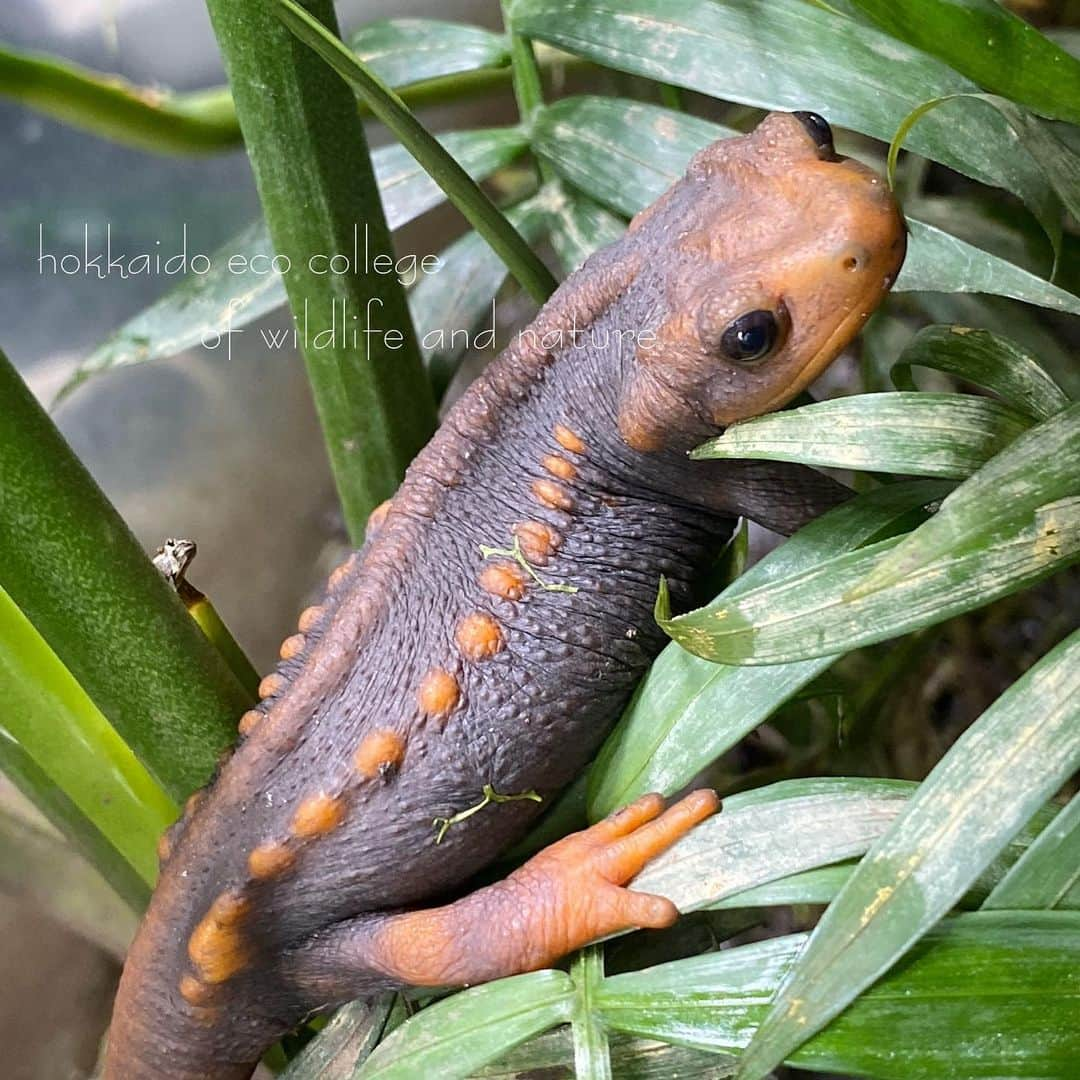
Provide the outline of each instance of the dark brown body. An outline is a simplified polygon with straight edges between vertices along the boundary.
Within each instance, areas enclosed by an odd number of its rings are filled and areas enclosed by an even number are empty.
[[[171,845],[150,911],[129,958],[114,1017],[108,1075],[115,1078],[245,1076],[268,1044],[314,1009],[402,982],[463,982],[525,968],[558,954],[555,944],[537,956],[488,932],[467,947],[490,957],[465,961],[453,939],[468,937],[472,907],[452,906],[433,924],[391,912],[452,893],[516,839],[589,760],[663,640],[651,616],[659,576],[667,576],[678,604],[741,512],[786,532],[842,497],[842,489],[812,471],[785,465],[690,463],[684,453],[738,410],[731,397],[791,396],[812,374],[807,354],[797,368],[755,375],[751,390],[739,390],[746,371],[727,372],[673,346],[673,334],[706,338],[700,315],[689,333],[683,288],[702,289],[703,266],[715,270],[719,256],[709,248],[734,194],[716,188],[706,151],[693,171],[622,241],[598,255],[564,285],[526,333],[474,384],[415,463],[372,539],[333,579],[327,598],[282,649],[288,660],[264,683],[265,701],[241,722],[247,736]],[[877,191],[865,193],[872,220],[856,246],[878,259],[876,284],[855,295],[833,323],[872,307],[899,263],[898,217]],[[437,826],[482,801],[485,786],[502,796],[540,796],[493,803],[444,829]],[[820,156],[805,145],[786,116],[778,129],[810,163]],[[793,292],[783,300],[793,320],[811,311]],[[515,547],[528,562],[480,551]],[[839,267],[847,248],[826,253]],[[758,274],[755,297],[769,287]]]

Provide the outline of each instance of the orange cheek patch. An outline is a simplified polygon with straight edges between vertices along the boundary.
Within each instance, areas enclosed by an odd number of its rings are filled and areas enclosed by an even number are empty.
[[[300,654],[303,650],[307,641],[303,634],[297,633],[285,639],[280,646],[279,655],[282,660],[289,660]]]
[[[295,853],[283,843],[277,842],[270,842],[258,846],[249,853],[248,860],[248,869],[252,876],[258,879],[265,879],[280,876],[289,870],[295,862]]]
[[[429,716],[444,717],[450,713],[460,700],[460,689],[456,679],[442,668],[434,668],[425,675],[420,684],[417,694],[418,703],[422,711]]]
[[[479,583],[484,590],[493,595],[506,600],[520,600],[526,595],[527,579],[522,569],[513,563],[494,563],[484,567],[479,576]]]
[[[314,605],[304,610],[301,614],[298,621],[298,628],[301,633],[308,633],[316,627],[321,620],[324,612],[322,607],[318,605]]]
[[[204,982],[214,984],[226,981],[246,966],[249,960],[249,952],[239,925],[250,909],[250,901],[231,893],[224,893],[213,902],[209,911],[192,933],[188,943],[188,955],[198,969]]]
[[[559,424],[554,427],[553,433],[556,440],[563,449],[576,454],[583,454],[586,449],[586,445],[580,437],[564,425]]]
[[[480,660],[493,656],[502,649],[504,642],[502,631],[498,623],[491,615],[481,612],[475,612],[465,617],[458,625],[455,635],[455,640],[462,654],[471,660]]]
[[[324,793],[309,797],[299,804],[294,814],[291,827],[294,835],[303,839],[325,835],[341,824],[345,815],[345,805],[341,799]]]
[[[545,455],[542,461],[543,467],[553,475],[565,481],[572,481],[577,476],[577,468],[567,459],[559,455]]]
[[[567,511],[572,510],[574,503],[571,494],[559,484],[545,479],[538,479],[532,483],[532,492],[539,502],[552,509]]]
[[[354,756],[354,763],[358,773],[368,779],[384,775],[390,770],[398,768],[404,758],[405,746],[404,740],[396,733],[388,730],[373,731],[363,739]]]

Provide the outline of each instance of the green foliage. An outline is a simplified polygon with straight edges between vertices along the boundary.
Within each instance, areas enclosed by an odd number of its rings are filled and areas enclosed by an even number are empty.
[[[347,518],[357,536],[368,507],[389,493],[434,424],[434,409],[465,351],[462,334],[482,324],[509,275],[541,301],[554,283],[535,250],[547,242],[566,273],[622,234],[628,218],[660,195],[700,147],[753,125],[756,109],[815,109],[836,127],[840,150],[894,171],[909,217],[909,254],[892,296],[867,330],[857,392],[735,425],[694,452],[696,457],[774,459],[858,471],[859,494],[746,568],[744,533],[717,565],[718,596],[698,610],[672,617],[661,587],[656,616],[671,637],[597,758],[511,859],[652,789],[673,794],[758,735],[824,751],[789,759],[772,784],[749,772],[718,814],[645,869],[634,887],[668,896],[691,917],[666,934],[587,947],[562,971],[533,972],[414,1006],[393,995],[345,1007],[286,1069],[289,1079],[489,1076],[762,1077],[780,1063],[869,1077],[1066,1076],[1079,1049],[1080,796],[1060,808],[1051,800],[1080,764],[1080,636],[1048,641],[919,782],[831,775],[851,763],[875,772],[886,735],[865,722],[949,628],[1011,609],[986,607],[1066,569],[1080,557],[1080,439],[1072,315],[1080,314],[1074,216],[1080,207],[1076,59],[994,1],[763,0],[506,0],[504,34],[430,19],[380,20],[339,41],[328,2],[210,0],[233,89],[157,97],[51,59],[0,51],[0,92],[104,135],[169,153],[235,143],[240,118],[265,214],[222,248],[209,274],[183,282],[118,330],[83,362],[66,392],[101,370],[163,358],[253,321],[288,300],[294,312],[379,295],[408,346],[388,366],[357,364],[347,350],[306,358]],[[154,840],[179,799],[204,778],[247,697],[8,366],[1,362],[0,689],[5,701],[0,766],[129,904],[139,908],[154,877]],[[392,278],[263,274],[250,259],[349,249],[352,221],[376,222],[374,245],[447,198],[473,227],[441,252],[444,270],[420,279],[405,297]],[[408,107],[512,83],[521,115],[515,126],[430,135]],[[619,95],[553,94],[542,74],[570,61],[620,71]],[[715,944],[779,908],[811,931],[716,951]],[[60,884],[38,839],[0,820],[41,896]],[[355,100],[341,78],[401,142],[368,155]],[[476,184],[492,177],[509,205],[501,211]],[[292,108],[266,109],[267,86]],[[529,152],[535,172],[508,169]],[[828,905],[816,924],[806,905]]]

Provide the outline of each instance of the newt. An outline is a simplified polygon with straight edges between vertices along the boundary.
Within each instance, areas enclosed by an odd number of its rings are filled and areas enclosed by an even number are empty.
[[[463,986],[548,966],[594,939],[627,929],[668,927],[679,914],[670,900],[625,888],[643,865],[718,808],[712,791],[696,791],[670,807],[652,794],[542,851],[504,879],[461,895],[465,883],[512,845],[590,760],[665,638],[651,616],[659,577],[667,577],[675,604],[689,602],[693,582],[741,515],[785,534],[847,497],[848,489],[812,469],[778,462],[690,461],[686,451],[736,421],[779,408],[803,390],[854,337],[895,279],[906,250],[903,219],[885,184],[869,168],[836,154],[827,122],[811,113],[772,113],[749,134],[717,142],[695,154],[684,177],[632,220],[624,237],[590,257],[453,406],[391,501],[373,514],[366,543],[331,576],[325,595],[281,646],[281,665],[260,684],[261,703],[240,718],[240,742],[209,789],[192,797],[182,819],[162,838],[160,880],[127,959],[115,1005],[104,1074],[111,1080],[222,1080],[249,1076],[264,1051],[308,1014],[389,988]]]

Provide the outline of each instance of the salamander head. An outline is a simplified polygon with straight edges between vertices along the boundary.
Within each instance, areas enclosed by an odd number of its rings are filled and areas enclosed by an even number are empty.
[[[639,339],[633,373],[624,391],[619,426],[630,445],[647,449],[779,408],[804,389],[854,337],[896,278],[906,250],[904,220],[884,181],[866,166],[835,154],[829,125],[812,113],[772,113],[749,135],[715,142],[693,157],[685,177],[630,224],[638,250],[665,253],[645,261],[638,283],[650,298],[650,334]]]

